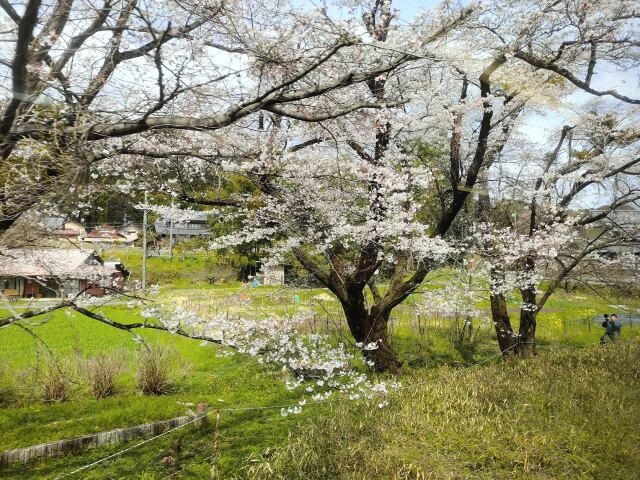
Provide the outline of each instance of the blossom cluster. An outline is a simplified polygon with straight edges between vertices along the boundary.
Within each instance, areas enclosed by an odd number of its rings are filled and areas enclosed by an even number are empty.
[[[225,347],[221,355],[244,354],[257,358],[258,363],[278,368],[289,374],[284,386],[289,390],[299,390],[316,402],[328,399],[335,394],[340,394],[352,400],[359,399],[376,400],[380,409],[386,405],[389,391],[399,387],[399,383],[376,382],[357,368],[357,356],[343,343],[333,341],[328,335],[304,333],[300,327],[307,321],[304,313],[280,318],[265,318],[253,320],[221,314],[203,318],[180,306],[171,308],[155,306],[142,309],[140,313],[148,321],[154,321],[171,331],[206,339]],[[364,345],[355,345],[360,350],[373,350],[378,347],[374,341]],[[297,407],[283,411],[283,414],[297,413],[307,400],[303,399]]]

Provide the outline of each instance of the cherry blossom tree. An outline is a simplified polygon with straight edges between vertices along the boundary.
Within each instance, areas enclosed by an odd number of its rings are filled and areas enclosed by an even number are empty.
[[[90,2],[30,0],[22,5],[0,2],[3,46],[0,62],[4,94],[0,124],[0,153],[3,164],[1,230],[7,230],[20,215],[47,196],[51,201],[74,190],[89,165],[113,154],[107,139],[127,137],[152,130],[214,131],[245,120],[245,128],[256,113],[265,109],[286,116],[285,105],[298,106],[306,100],[325,98],[323,111],[307,111],[307,120],[322,120],[365,108],[381,108],[375,99],[347,97],[345,103],[332,102],[330,94],[378,76],[411,59],[408,53],[395,53],[371,59],[363,52],[366,48],[347,22],[336,21],[321,10],[297,11],[274,1],[181,1],[160,3],[141,0],[110,0]]]
[[[535,64],[517,53],[529,43],[540,43],[566,63],[565,51],[572,33],[549,32],[551,27],[575,27],[575,17],[566,14],[567,2],[532,2],[523,7],[521,3],[501,2],[489,6],[453,42],[449,36],[439,37],[426,47],[420,59],[366,83],[372,95],[390,101],[406,101],[404,106],[372,113],[363,112],[317,126],[289,127],[283,139],[283,126],[277,119],[267,133],[266,145],[257,160],[226,166],[233,171],[242,171],[254,181],[265,197],[263,206],[246,210],[247,228],[221,242],[241,242],[267,237],[280,242],[278,247],[293,251],[299,262],[340,299],[351,333],[360,344],[375,343],[378,348],[363,352],[382,370],[397,372],[401,366],[387,343],[387,325],[392,310],[414,292],[426,275],[456,250],[456,244],[444,240],[483,173],[499,159],[526,107],[548,107],[551,97],[571,93],[559,76],[567,79],[569,74]],[[634,64],[635,49],[627,37],[629,25],[619,26],[621,9],[608,18],[601,9],[586,4],[581,6],[585,13],[577,25],[590,35],[603,27],[608,33],[589,42],[571,43],[571,65],[579,72],[583,56],[590,54],[586,75],[592,76],[598,57],[629,67]],[[370,36],[381,48],[398,49],[410,42],[390,28],[392,16],[388,2],[377,2],[363,15]],[[440,211],[422,215],[418,207],[426,196],[439,197]],[[433,145],[437,154],[420,165],[415,145]],[[376,288],[375,273],[381,270],[393,271],[384,292]],[[626,52],[614,54],[606,45],[616,35]],[[537,239],[522,239],[522,250],[545,248]],[[533,279],[523,290],[526,305],[533,304]],[[635,100],[608,90],[600,93],[632,105]],[[477,56],[453,57],[473,44]],[[524,323],[536,324],[533,314],[524,314]],[[508,23],[515,11],[523,14],[519,20]],[[284,148],[291,136],[302,140]],[[425,25],[417,24],[413,30],[420,35]],[[583,83],[571,82],[591,94]],[[597,44],[595,61],[592,52],[591,43]],[[450,93],[456,90],[462,92],[457,99]],[[372,301],[364,293],[368,287]]]
[[[636,114],[620,120],[608,113],[603,115],[584,112],[576,125],[563,127],[554,149],[537,160],[535,152],[529,156],[535,167],[525,174],[518,176],[518,183],[506,188],[517,190],[519,201],[515,202],[484,195],[479,202],[479,223],[474,231],[473,239],[481,262],[479,269],[489,278],[491,310],[500,348],[504,351],[525,355],[535,350],[536,319],[539,312],[563,281],[587,275],[590,282],[601,282],[613,265],[624,265],[638,247],[640,221],[633,213],[640,200],[640,147]],[[506,296],[515,289],[519,291],[521,299],[519,333],[514,333],[507,308]],[[584,207],[597,202],[597,209]]]
[[[474,193],[488,190],[487,182],[504,157],[519,146],[517,132],[530,112],[561,108],[568,97],[577,91],[609,100],[605,108],[638,104],[638,100],[610,86],[601,87],[599,75],[610,67],[626,71],[637,66],[637,16],[632,2],[556,0],[496,1],[460,8],[441,7],[432,13],[420,14],[407,25],[396,22],[391,0],[347,3],[362,16],[337,20],[326,9],[299,13],[272,2],[197,3],[179,2],[161,7],[131,1],[115,8],[108,2],[103,21],[100,8],[79,16],[70,2],[59,1],[48,8],[33,0],[20,12],[0,2],[9,19],[19,25],[7,79],[13,86],[0,131],[5,159],[30,157],[34,148],[43,149],[43,157],[78,162],[91,179],[116,178],[115,186],[129,193],[149,188],[193,204],[208,205],[244,227],[216,241],[216,247],[268,239],[274,259],[287,251],[339,299],[352,335],[376,369],[399,373],[401,365],[388,343],[387,326],[393,309],[414,293],[429,273],[462,249],[460,233],[468,230]],[[570,221],[540,220],[538,203],[547,193],[551,171],[544,169],[527,188],[533,207],[532,233],[516,238],[519,251],[539,253],[546,244],[545,229],[574,242]],[[252,184],[252,195],[213,199],[210,186],[222,175],[242,177]],[[7,226],[34,203],[28,199],[6,198],[2,203]],[[46,178],[76,188],[79,168],[59,168],[55,162]],[[597,182],[598,171],[583,163],[569,174],[586,173],[576,184],[576,194]],[[80,46],[98,49],[100,62],[94,68]],[[526,305],[534,305],[532,280],[523,290]],[[14,188],[10,177],[3,192],[28,191]],[[44,97],[50,98],[54,108],[44,109]],[[386,272],[385,284],[375,280]],[[506,235],[497,231],[496,242]]]
[[[237,123],[222,131],[187,135],[195,148],[181,149],[170,139],[159,143],[157,134],[138,136],[134,142],[111,147],[126,155],[116,160],[124,169],[145,159],[188,156],[194,159],[191,178],[203,180],[222,173],[246,177],[260,194],[256,201],[245,197],[218,199],[185,189],[185,181],[162,185],[161,190],[196,204],[226,207],[228,218],[245,222],[242,230],[218,240],[216,245],[225,246],[267,239],[272,243],[274,257],[291,250],[299,262],[340,300],[350,329],[359,345],[377,344],[377,348],[363,352],[381,370],[399,371],[400,365],[387,341],[387,324],[393,308],[414,292],[429,272],[459,250],[459,240],[449,234],[461,221],[469,223],[463,209],[472,192],[483,184],[483,177],[511,146],[513,136],[528,108],[534,111],[554,105],[553,100],[572,93],[571,85],[589,91],[584,85],[570,80],[585,68],[590,83],[599,62],[629,68],[635,63],[633,33],[628,27],[629,3],[615,9],[610,16],[591,4],[571,5],[567,2],[492,2],[470,16],[465,11],[453,15],[444,9],[432,16],[418,17],[409,28],[395,28],[391,2],[358,3],[368,38],[365,58],[372,63],[390,65],[398,51],[410,58],[347,90],[343,89],[292,107],[269,107],[246,123]],[[347,104],[355,98],[365,98],[388,107],[317,118],[317,111],[328,112],[334,103]],[[541,66],[519,51],[532,51],[529,44],[557,57],[553,64],[562,65],[560,72],[550,64]],[[632,105],[634,100],[609,89],[599,94]],[[376,286],[376,272],[390,272],[385,289]],[[114,163],[104,162],[101,168],[114,171]],[[566,13],[581,8],[580,18]],[[129,184],[139,181],[130,175]],[[585,34],[591,41],[579,40]]]

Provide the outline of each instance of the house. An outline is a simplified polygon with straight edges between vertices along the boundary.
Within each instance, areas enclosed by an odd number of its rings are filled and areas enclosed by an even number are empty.
[[[123,236],[124,236],[127,242],[132,244],[140,238],[141,229],[140,229],[134,225],[129,224],[124,226],[117,229],[117,232]]]
[[[81,293],[97,296],[103,296],[109,288],[123,289],[129,273],[121,262],[104,262],[94,250],[68,249],[8,249],[0,251],[0,288],[5,296],[12,297],[41,298],[63,298],[77,295]]]
[[[67,238],[72,239],[81,240],[86,233],[86,230],[84,226],[76,222],[64,222],[61,227],[62,228],[57,228],[51,231],[52,235],[62,238]]]
[[[81,233],[75,230],[69,229],[58,229],[51,232],[51,235],[58,237],[63,238],[78,240],[81,238]]]
[[[187,241],[196,238],[206,238],[210,235],[210,231],[207,219],[210,212],[202,211],[204,212],[196,212],[193,218],[185,222],[175,223],[171,227],[171,223],[165,220],[157,220],[155,223],[155,230],[158,235],[169,237],[172,231],[175,241]]]
[[[83,238],[83,242],[94,243],[116,243],[133,245],[135,239],[132,239],[125,234],[115,229],[104,228],[100,228],[87,233]]]
[[[45,216],[40,219],[40,221],[45,228],[49,231],[52,236],[69,239],[80,240],[86,232],[85,227],[79,223],[71,221],[66,221],[63,217]]]

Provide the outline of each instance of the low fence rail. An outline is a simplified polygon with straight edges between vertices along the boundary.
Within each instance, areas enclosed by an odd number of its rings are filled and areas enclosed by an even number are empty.
[[[85,450],[128,441],[138,438],[150,438],[175,428],[191,423],[201,427],[207,422],[207,404],[198,404],[197,412],[163,421],[158,421],[125,428],[120,428],[108,431],[91,434],[76,438],[59,440],[23,448],[14,449],[0,453],[0,467],[52,457],[56,457]]]

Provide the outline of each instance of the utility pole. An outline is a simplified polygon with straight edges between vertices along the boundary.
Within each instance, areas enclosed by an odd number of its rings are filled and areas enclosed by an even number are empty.
[[[169,232],[169,258],[173,258],[173,235],[174,221],[173,217],[174,213],[173,211],[174,205],[173,201],[172,200],[171,207],[170,225]]]
[[[146,190],[145,192],[144,199],[143,222],[143,239],[142,274],[142,287],[143,295],[146,295],[147,260],[147,230],[148,208],[148,195]]]

